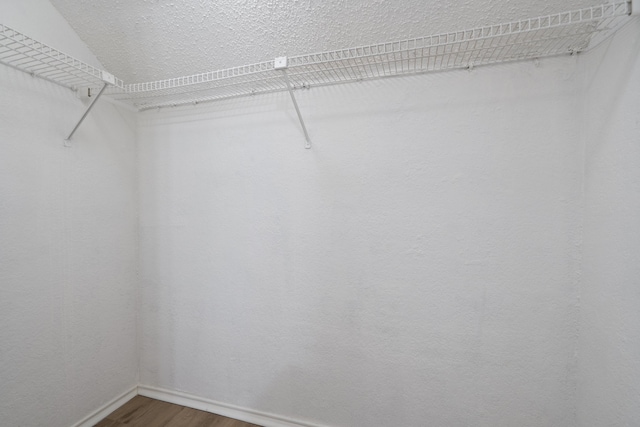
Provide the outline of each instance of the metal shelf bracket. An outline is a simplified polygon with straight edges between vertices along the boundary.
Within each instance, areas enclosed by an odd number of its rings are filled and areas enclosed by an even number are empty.
[[[102,71],[102,79],[104,83],[102,87],[98,93],[93,99],[78,122],[65,140],[64,146],[71,146],[70,141],[73,136],[77,130],[89,113],[95,104],[104,92],[108,85],[115,85],[116,81],[115,76],[107,72]]]
[[[294,106],[302,128],[305,138],[305,148],[310,150],[311,146],[311,142],[303,119],[293,91],[293,88],[289,79],[287,72],[287,57],[279,57],[274,60],[274,69],[283,71],[283,77],[285,81],[286,85]]]

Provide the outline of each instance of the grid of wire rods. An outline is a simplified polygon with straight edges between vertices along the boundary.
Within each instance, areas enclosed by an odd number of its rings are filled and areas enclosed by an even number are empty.
[[[573,53],[581,51],[588,45],[589,37],[593,32],[593,28],[584,26],[578,31],[570,32],[562,30],[553,34],[537,35],[533,38],[522,37],[522,35],[507,35],[469,42],[465,41],[401,51],[363,56],[353,59],[342,59],[331,61],[309,63],[290,68],[288,72],[295,86],[309,87],[313,85],[321,85],[385,77],[468,67],[566,53]]]
[[[612,33],[623,16],[629,15],[629,3],[619,2],[584,9],[509,23],[414,39],[289,58],[289,75],[295,87],[306,87],[401,75],[470,67],[502,62],[580,52],[587,48],[592,38],[603,33]]]
[[[595,23],[609,19],[629,15],[629,2],[617,2],[583,9],[495,25],[405,40],[331,51],[313,54],[289,57],[289,67],[314,63],[321,63],[407,51],[436,46],[445,46],[465,42],[479,42],[507,36],[531,33],[538,34],[552,33],[565,27],[570,28],[575,25],[587,23]]]
[[[125,87],[125,91],[131,93],[171,89],[187,86],[209,83],[255,74],[263,74],[274,69],[273,61],[269,61],[259,63],[241,66],[198,74],[169,79],[140,83],[130,84]]]
[[[7,26],[0,24],[0,63],[68,88],[73,89],[86,86],[90,87],[100,86],[104,83],[102,79],[103,71],[61,52],[45,44],[31,38]],[[124,87],[122,80],[116,78],[116,86]]]
[[[629,13],[629,2],[620,2],[501,24],[413,39],[290,57],[287,71],[294,88],[329,85],[362,80],[470,67],[510,61],[576,53],[588,48],[592,39],[612,33]],[[212,101],[242,96],[287,90],[280,70],[275,70],[273,61],[259,63],[171,79],[127,85],[122,90],[114,89],[113,97],[133,103],[140,110]]]
[[[368,79],[469,67],[509,61],[579,52],[587,48],[591,41],[602,40],[619,25],[620,18],[630,13],[630,3],[625,0],[593,7],[507,23],[413,39],[290,57],[288,73],[294,88],[335,84]],[[117,77],[115,87],[109,87],[106,93],[117,99],[131,102],[141,110],[166,106],[181,105],[286,90],[281,71],[275,70],[273,61],[253,64],[170,79],[125,85]],[[72,89],[80,87],[98,87],[103,84],[102,71],[8,27],[0,24],[0,63],[4,64]]]
[[[130,92],[113,90],[110,96],[115,99],[131,103],[141,111],[166,106],[176,106],[224,99],[286,90],[286,86],[280,71],[270,70],[270,71],[242,74],[227,78],[183,86],[176,86],[166,89],[152,90],[144,92]]]

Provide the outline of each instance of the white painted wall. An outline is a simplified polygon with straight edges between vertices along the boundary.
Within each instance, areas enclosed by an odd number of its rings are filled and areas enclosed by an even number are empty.
[[[0,66],[0,245],[0,425],[68,427],[137,384],[136,314],[137,224],[135,138],[135,117],[107,103],[98,104],[79,130],[70,149],[63,146],[63,139],[83,113],[85,106],[68,90],[4,66]],[[91,62],[91,54],[48,1],[0,2],[0,22],[38,37],[72,55]]]
[[[332,426],[568,426],[573,422],[577,328],[577,292],[583,147],[580,135],[581,85],[574,58],[544,60],[538,68],[531,62],[316,89],[297,93],[315,147],[307,151],[287,94],[283,93],[140,115],[139,142],[141,233],[141,384],[182,391],[213,400]]]
[[[579,426],[597,427],[640,426],[640,21],[636,20],[617,35],[613,40],[587,56],[585,66],[587,73],[585,132],[586,137],[584,262],[581,295],[581,325],[578,351],[579,359],[577,398],[577,417]]]
[[[136,384],[140,351],[140,383],[329,426],[447,425],[500,426],[630,426],[640,424],[639,254],[640,226],[639,118],[640,26],[636,22],[595,52],[585,56],[499,66],[327,88],[297,93],[315,146],[308,152],[286,93],[140,115],[141,121],[107,103],[100,103],[80,129],[72,148],[63,148],[62,139],[85,108],[70,91],[0,66],[0,354],[0,414],[7,425],[69,426]],[[95,65],[97,60],[47,1],[30,0],[0,3],[0,21]],[[141,301],[137,301],[137,201],[140,209]],[[141,156],[136,164],[136,138]]]

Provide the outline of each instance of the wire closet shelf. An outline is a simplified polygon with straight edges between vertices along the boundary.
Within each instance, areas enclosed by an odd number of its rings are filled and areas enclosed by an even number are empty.
[[[123,81],[104,71],[79,60],[43,43],[29,37],[7,26],[0,24],[0,63],[9,66],[70,89],[75,90],[85,87],[98,87],[108,83],[119,89],[124,89]]]
[[[194,75],[143,83],[127,84],[111,74],[76,59],[0,23],[0,62],[74,90],[90,87],[98,89],[107,83],[105,94],[114,99],[131,104],[141,111],[156,108],[191,104],[265,93],[288,90],[287,80],[296,89],[381,78],[479,66],[504,62],[582,52],[600,43],[626,22],[632,11],[631,1],[620,1],[593,7],[495,25],[399,41],[289,57],[284,66],[273,60]]]
[[[631,2],[623,1],[583,9],[484,27],[399,41],[305,55],[289,57],[286,72],[294,89],[336,84],[372,79],[479,66],[504,62],[582,52],[599,44],[623,24],[631,13]],[[281,70],[276,68],[273,60],[259,63],[171,79],[126,85],[122,90],[112,89],[111,97],[132,103],[140,110],[199,103],[229,98],[287,90]]]

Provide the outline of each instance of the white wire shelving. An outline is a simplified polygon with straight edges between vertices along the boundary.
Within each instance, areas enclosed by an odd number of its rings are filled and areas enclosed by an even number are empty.
[[[73,129],[65,139],[65,146],[72,137],[93,107],[95,103],[109,86],[123,91],[124,82],[110,73],[90,65],[4,25],[0,24],[0,63],[27,73],[37,77],[78,92],[85,89],[90,93],[91,88],[99,88],[88,107]]]
[[[103,70],[96,68],[43,43],[33,39],[7,26],[0,24],[0,63],[20,70],[62,86],[75,90],[85,87],[96,87],[101,86],[106,82],[120,89],[124,89],[124,82]]]
[[[631,12],[631,1],[619,1],[594,7],[506,23],[406,40],[304,55],[289,57],[286,72],[294,89],[336,84],[372,79],[479,66],[503,62],[579,53],[591,48],[610,35],[627,20]],[[259,63],[164,80],[126,85],[121,89],[111,87],[108,92],[113,98],[132,103],[137,109],[142,110],[198,103],[243,96],[288,90],[281,68],[277,69],[273,60]]]
[[[620,0],[598,6],[489,26],[405,40],[284,58],[199,74],[149,82],[127,84],[111,74],[76,59],[0,23],[0,63],[10,66],[74,90],[99,89],[98,93],[69,138],[71,137],[102,92],[113,99],[130,104],[140,111],[171,106],[177,106],[280,91],[289,91],[297,111],[309,147],[309,138],[293,93],[296,89],[345,83],[364,80],[474,67],[505,62],[583,52],[595,46],[608,37],[629,20],[629,15],[640,15],[640,0]]]

